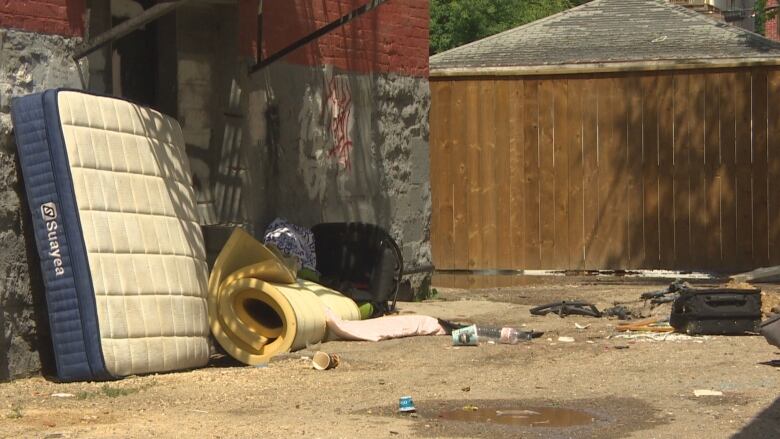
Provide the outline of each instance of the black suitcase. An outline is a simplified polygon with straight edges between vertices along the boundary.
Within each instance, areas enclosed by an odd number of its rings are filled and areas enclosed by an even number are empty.
[[[700,289],[685,287],[680,290],[678,298],[674,301],[670,318],[670,324],[677,332],[684,332],[691,335],[701,334],[718,335],[734,335],[758,332],[761,319],[761,290],[720,288],[710,289]]]

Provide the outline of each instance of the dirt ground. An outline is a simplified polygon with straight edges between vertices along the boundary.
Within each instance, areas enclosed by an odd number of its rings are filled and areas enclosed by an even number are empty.
[[[617,321],[584,317],[530,316],[529,307],[562,299],[581,299],[593,302],[603,309],[615,302],[637,299],[642,292],[663,288],[668,281],[628,281],[623,279],[558,277],[522,282],[520,286],[470,290],[439,288],[436,299],[420,303],[401,303],[401,311],[484,324],[507,324],[546,332],[541,338],[517,345],[483,345],[476,347],[453,347],[449,337],[422,337],[378,342],[328,342],[317,348],[342,355],[342,365],[328,372],[311,369],[307,350],[274,360],[266,367],[245,367],[223,360],[201,370],[127,378],[116,382],[59,384],[37,377],[0,385],[0,436],[56,438],[85,437],[212,437],[216,438],[271,437],[346,438],[412,437],[645,438],[701,437],[780,438],[780,352],[758,336],[714,337],[669,341],[614,338]],[[575,410],[587,421],[582,425],[555,427],[543,420],[530,426],[498,422],[500,414],[516,414],[502,419],[525,419],[555,408]],[[413,415],[397,413],[398,398],[411,395],[418,412]],[[696,389],[720,391],[722,396],[693,396]],[[765,290],[780,291],[780,286],[764,285]],[[559,336],[574,338],[574,342],[560,342]]]

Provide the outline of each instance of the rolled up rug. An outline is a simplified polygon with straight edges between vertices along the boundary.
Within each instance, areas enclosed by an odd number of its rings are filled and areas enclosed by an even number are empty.
[[[308,344],[317,343],[327,338],[326,307],[343,320],[360,320],[359,308],[352,300],[335,291],[309,281],[297,280],[294,272],[281,261],[273,252],[242,230],[236,228],[217,258],[209,280],[208,309],[211,330],[218,342],[226,352],[239,361],[251,365],[267,363],[273,355],[303,348]]]

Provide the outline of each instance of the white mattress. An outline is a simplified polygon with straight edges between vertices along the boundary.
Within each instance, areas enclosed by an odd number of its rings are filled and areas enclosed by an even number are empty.
[[[181,129],[175,120],[155,111],[121,100],[61,90],[57,101],[70,170],[94,291],[101,346],[107,372],[119,376],[202,366],[208,361],[208,323],[206,306],[207,268],[201,231],[196,219],[195,198]]]

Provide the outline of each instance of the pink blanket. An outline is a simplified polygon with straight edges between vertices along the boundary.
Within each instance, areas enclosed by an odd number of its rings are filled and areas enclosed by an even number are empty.
[[[411,315],[387,316],[368,320],[352,321],[343,320],[329,309],[326,309],[327,327],[331,334],[342,340],[376,341],[413,336],[446,335],[446,331],[435,318],[427,316]]]

